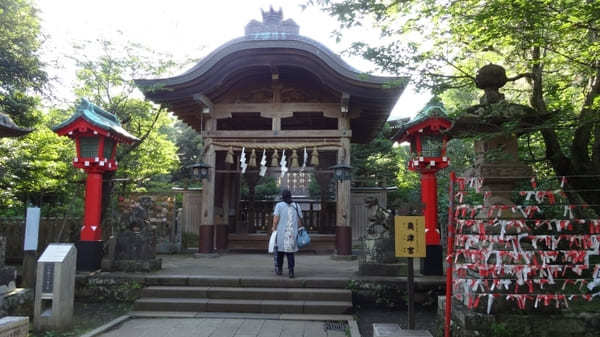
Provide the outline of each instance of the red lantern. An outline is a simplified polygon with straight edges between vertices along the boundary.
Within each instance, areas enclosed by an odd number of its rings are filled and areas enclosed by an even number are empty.
[[[440,234],[437,224],[437,185],[436,172],[448,166],[449,162],[446,152],[446,145],[449,137],[442,132],[450,128],[451,122],[446,116],[445,110],[440,106],[428,106],[412,120],[405,124],[393,138],[398,142],[410,142],[411,158],[408,164],[409,170],[421,173],[421,196],[425,209],[427,259],[436,259],[429,264],[434,266],[432,274],[441,274],[441,257]],[[437,258],[439,249],[439,264]],[[424,267],[427,269],[427,260]]]
[[[100,227],[103,172],[116,170],[118,164],[115,159],[117,144],[121,142],[132,143],[139,140],[122,128],[119,121],[115,115],[105,111],[86,100],[82,99],[73,116],[53,129],[58,134],[75,140],[77,156],[73,161],[73,165],[86,171],[87,175],[86,186],[84,223],[80,235],[81,242],[88,242],[93,248],[89,251],[95,251],[102,248],[101,244],[102,232]],[[79,255],[83,254],[80,250]]]

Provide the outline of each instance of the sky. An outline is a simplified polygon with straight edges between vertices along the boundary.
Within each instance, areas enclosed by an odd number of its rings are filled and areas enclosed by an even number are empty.
[[[365,28],[355,29],[345,34],[341,43],[337,43],[331,32],[337,28],[337,21],[316,7],[309,7],[303,10],[300,6],[305,0],[142,0],[37,0],[42,29],[46,37],[43,57],[59,61],[48,68],[50,75],[59,79],[60,85],[56,86],[56,95],[67,101],[74,99],[74,95],[69,91],[75,78],[74,67],[64,55],[69,53],[73,44],[78,41],[93,40],[98,38],[136,42],[162,53],[169,53],[177,59],[200,58],[226,42],[243,35],[245,25],[253,19],[262,21],[261,9],[266,10],[271,6],[276,10],[281,8],[285,19],[293,19],[300,27],[300,34],[320,42],[340,55],[355,40],[367,41],[378,38],[376,31]],[[422,109],[431,96],[429,93],[417,93],[409,86],[405,91],[390,116],[390,120],[413,116]],[[358,57],[341,56],[345,61],[359,70],[384,75],[375,71],[374,65]]]

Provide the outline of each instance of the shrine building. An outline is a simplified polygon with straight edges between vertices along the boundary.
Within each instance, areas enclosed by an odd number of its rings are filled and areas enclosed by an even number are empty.
[[[204,141],[203,162],[209,170],[203,184],[199,231],[199,253],[207,253],[224,249],[266,249],[267,234],[271,226],[274,201],[254,200],[254,188],[262,176],[272,176],[281,188],[289,188],[302,208],[305,224],[313,238],[311,245],[315,249],[336,251],[338,255],[350,255],[352,246],[351,211],[351,177],[349,173],[351,143],[367,143],[373,139],[385,122],[404,89],[407,79],[395,77],[381,77],[364,74],[350,66],[325,46],[309,38],[299,35],[299,26],[291,19],[283,20],[282,10],[262,12],[263,22],[253,20],[245,26],[245,35],[222,45],[181,75],[160,79],[138,79],[136,83],[148,99],[167,108],[178,118],[202,135]],[[320,201],[306,200],[308,185],[313,178],[322,191]],[[250,191],[249,200],[240,200],[242,181]]]

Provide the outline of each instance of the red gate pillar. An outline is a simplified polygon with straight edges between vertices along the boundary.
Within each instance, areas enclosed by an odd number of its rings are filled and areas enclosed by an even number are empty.
[[[442,252],[440,233],[437,227],[437,181],[435,172],[423,172],[421,175],[421,198],[425,208],[424,212],[425,217],[426,245],[426,257],[421,260],[421,273],[424,275],[443,275]]]
[[[84,223],[80,235],[81,241],[100,241],[102,238],[102,234],[100,225],[101,215],[102,189],[102,172],[90,171],[87,176],[86,185]]]
[[[425,207],[426,245],[440,245],[440,234],[437,228],[437,181],[435,173],[423,173],[421,176],[421,193],[422,201]]]

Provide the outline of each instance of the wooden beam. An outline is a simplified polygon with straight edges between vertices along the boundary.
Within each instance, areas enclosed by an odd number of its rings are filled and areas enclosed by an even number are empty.
[[[211,113],[211,117],[218,119],[231,117],[232,112],[240,113],[247,112],[259,112],[262,117],[272,118],[277,117],[283,118],[293,116],[293,112],[323,112],[324,116],[334,118],[341,116],[340,107],[339,103],[243,103],[239,104],[218,104],[214,105],[214,112]]]
[[[248,131],[244,130],[210,131],[205,134],[207,137],[222,138],[302,138],[325,138],[348,137],[352,137],[352,131],[348,129],[342,130],[282,130],[276,131],[270,130]]]
[[[199,93],[193,95],[193,99],[196,101],[201,102],[204,106],[202,112],[207,114],[213,111],[214,109],[214,105],[210,99],[206,95]]]

